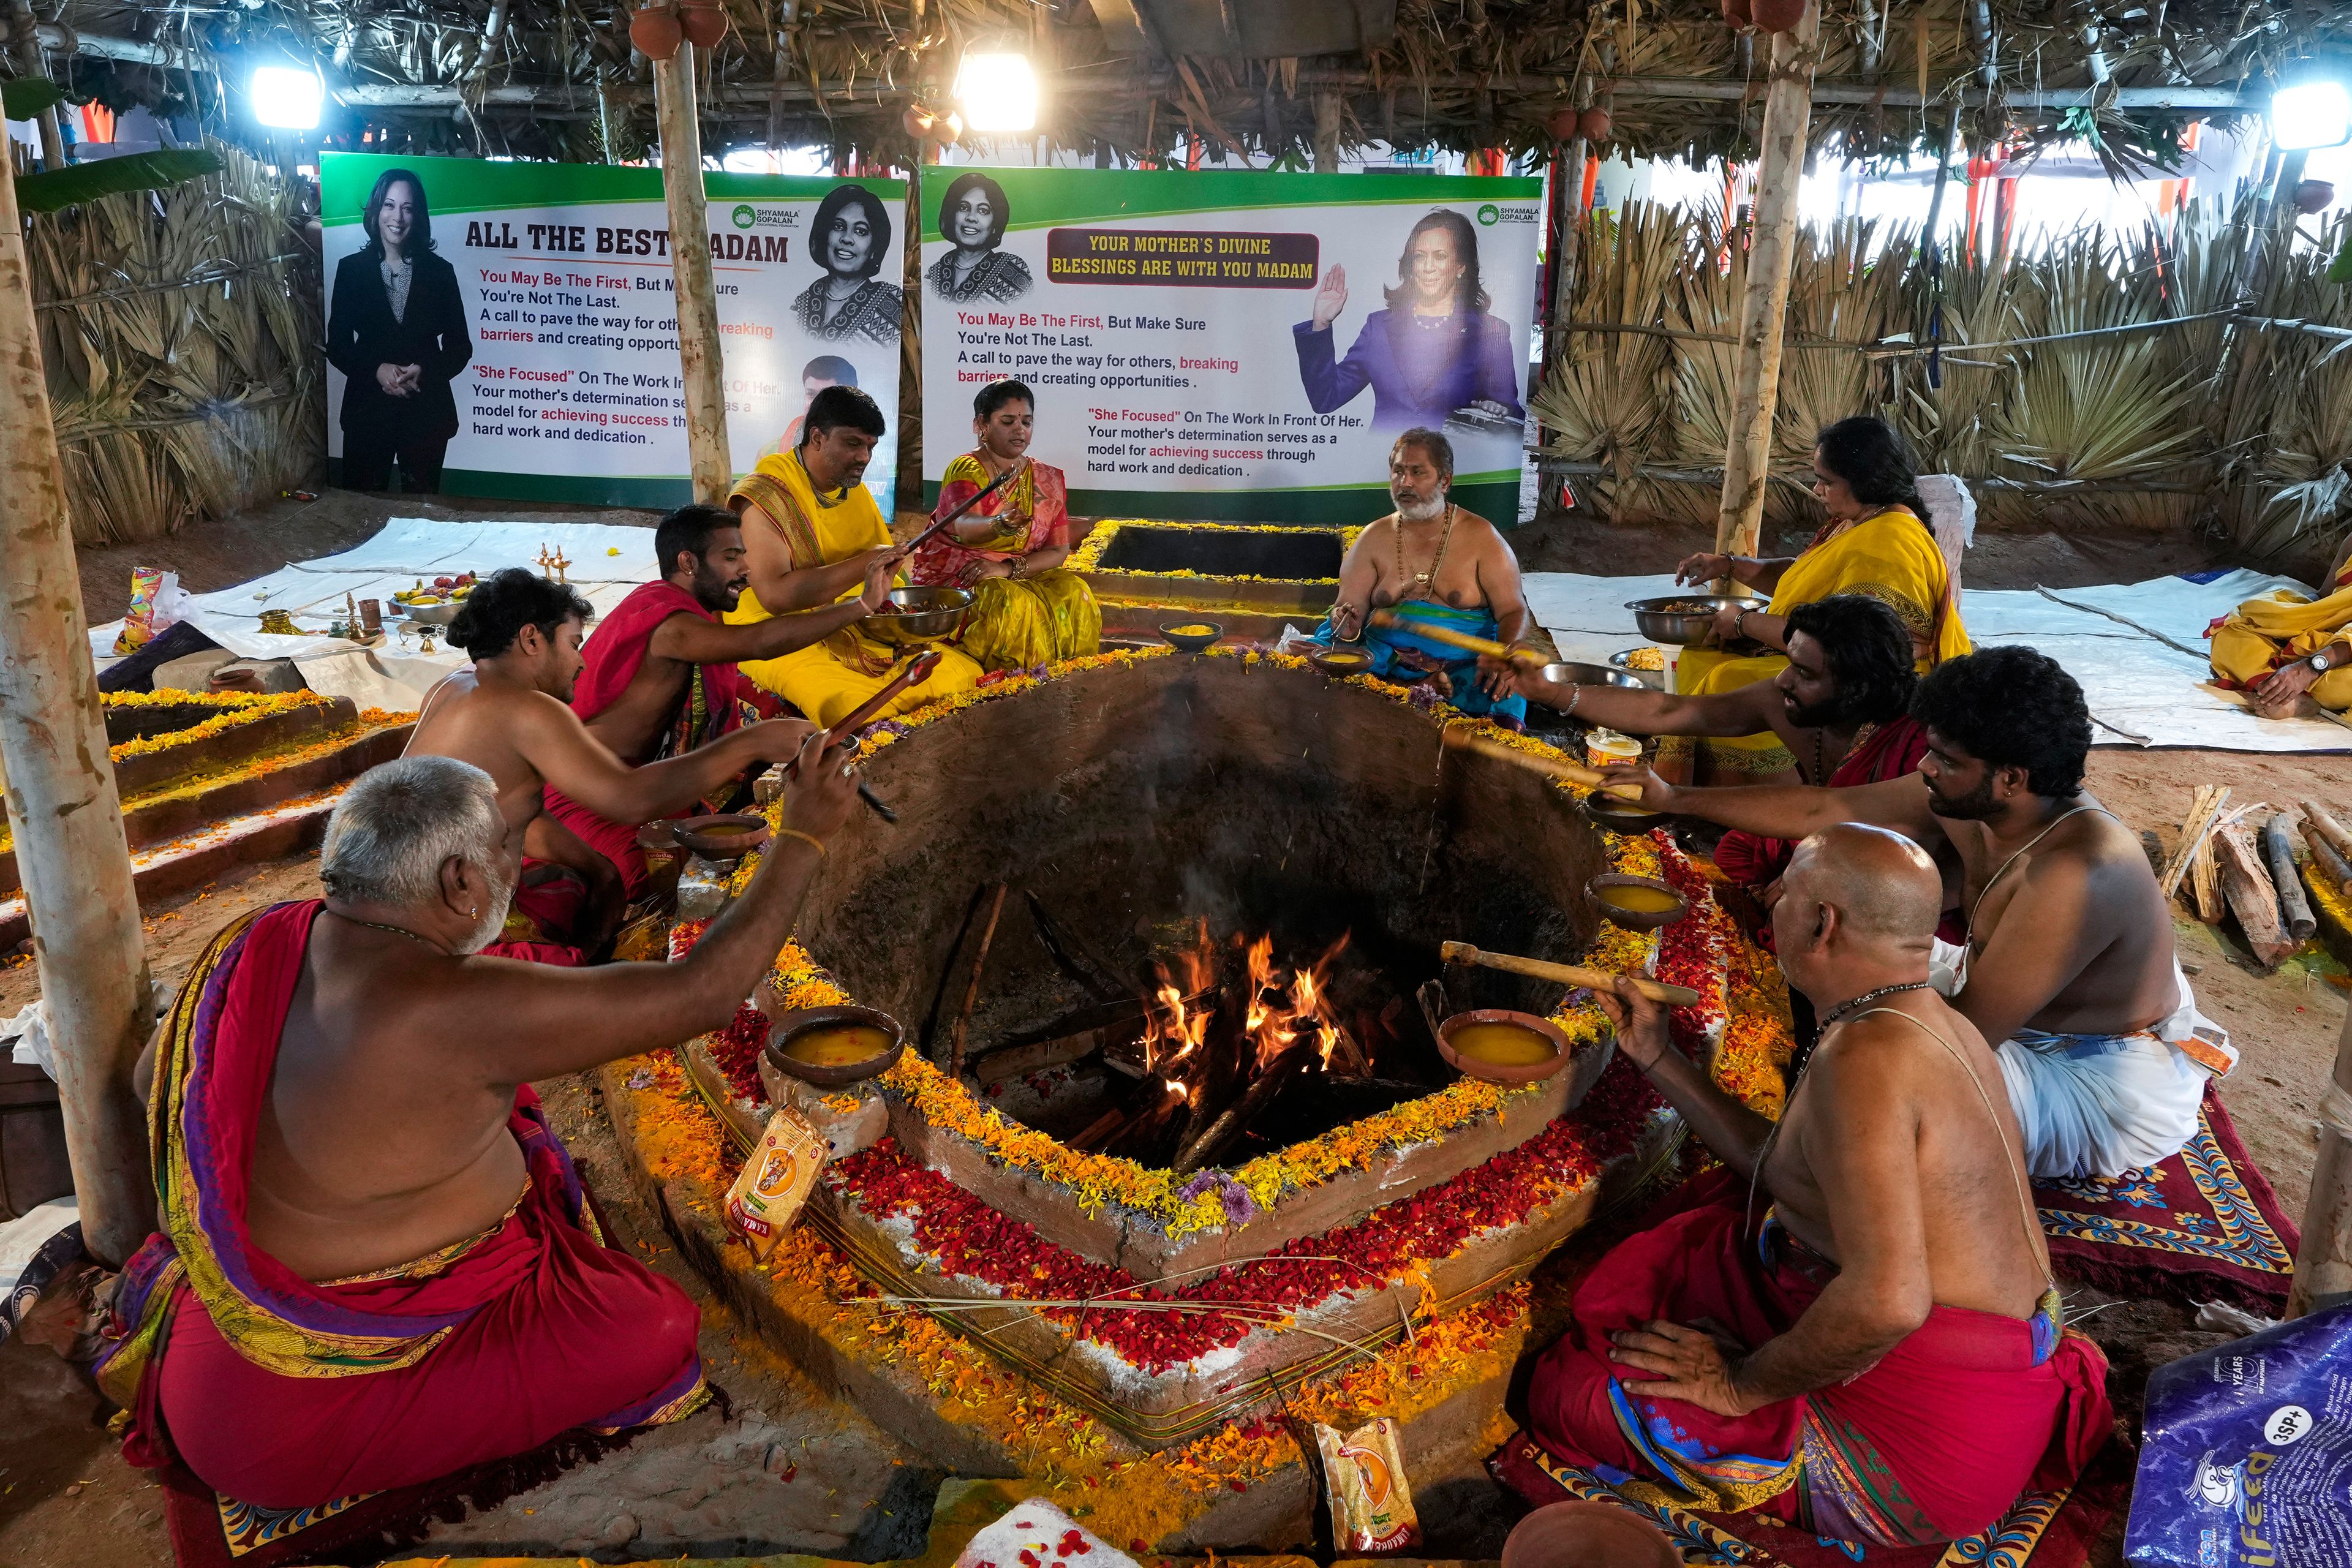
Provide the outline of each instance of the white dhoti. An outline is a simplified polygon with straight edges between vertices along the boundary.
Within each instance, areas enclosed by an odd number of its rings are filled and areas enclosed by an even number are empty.
[[[2006,1087],[2022,1128],[2030,1174],[2037,1180],[2115,1176],[2155,1164],[2180,1150],[2194,1134],[2205,1086],[2210,1079],[2225,1075],[2238,1059],[2225,1030],[2198,1012],[2189,985],[2175,959],[2180,1005],[2172,1015],[2147,1029],[2121,1034],[2053,1034],[2025,1029],[1994,1047]],[[1966,982],[1965,950],[1937,940],[1930,974],[1938,992],[1954,996]]]

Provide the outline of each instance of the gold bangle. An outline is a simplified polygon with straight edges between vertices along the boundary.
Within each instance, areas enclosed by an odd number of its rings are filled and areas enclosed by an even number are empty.
[[[778,827],[775,831],[775,837],[796,838],[814,847],[822,858],[826,853],[826,847],[824,842],[807,833],[788,827]]]

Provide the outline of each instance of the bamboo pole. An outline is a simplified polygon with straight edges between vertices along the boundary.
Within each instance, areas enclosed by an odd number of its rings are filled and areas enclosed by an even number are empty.
[[[11,165],[0,167],[0,560],[5,560],[5,593],[0,593],[0,756],[5,756],[5,798],[56,1058],[68,1151],[86,1247],[105,1263],[120,1266],[154,1226],[144,1110],[131,1088],[132,1069],[152,1023],[149,976],[132,874],[88,636]]]
[[[1314,171],[1318,174],[1335,174],[1339,172],[1339,142],[1341,106],[1339,96],[1333,92],[1317,93],[1313,100],[1314,132],[1313,160]]]
[[[1758,554],[1778,395],[1783,332],[1798,221],[1798,198],[1810,121],[1810,95],[1817,59],[1821,16],[1818,0],[1810,0],[1796,28],[1773,36],[1770,73],[1763,116],[1758,180],[1716,546],[1718,554]]]
[[[2290,1319],[2352,1300],[2352,1015],[2347,1016],[2339,1042],[2332,1079],[2319,1112],[2319,1143],[2285,1314]]]
[[[693,498],[703,504],[723,505],[733,482],[726,419],[723,364],[709,241],[694,74],[695,46],[682,43],[672,59],[654,62],[663,178],[668,215]]]
[[[37,20],[29,0],[10,0],[18,76],[37,79],[45,77]],[[65,168],[66,162],[58,117],[55,105],[42,110],[37,118],[44,166],[51,172]]]
[[[1694,1005],[1703,999],[1699,991],[1636,975],[1624,975],[1585,966],[1566,964],[1485,951],[1467,943],[1448,941],[1441,945],[1443,962],[1473,965],[1598,990],[1612,990],[1617,978],[1630,979],[1637,991],[1651,1000],[1675,1005]]]

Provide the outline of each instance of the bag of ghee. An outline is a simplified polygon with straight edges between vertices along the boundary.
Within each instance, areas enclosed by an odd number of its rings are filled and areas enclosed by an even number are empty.
[[[730,1190],[726,1205],[727,1215],[745,1237],[755,1256],[764,1260],[797,1216],[830,1154],[826,1142],[803,1117],[789,1108],[778,1108],[770,1118],[762,1136]]]
[[[112,651],[117,656],[129,654],[146,644],[156,634],[153,625],[155,600],[163,585],[165,575],[163,569],[139,567],[132,571],[131,601],[124,617],[123,628],[114,642]]]
[[[1314,1429],[1326,1476],[1336,1548],[1342,1551],[1398,1552],[1418,1547],[1423,1538],[1412,1502],[1394,1422],[1383,1416],[1344,1435],[1318,1423]]]

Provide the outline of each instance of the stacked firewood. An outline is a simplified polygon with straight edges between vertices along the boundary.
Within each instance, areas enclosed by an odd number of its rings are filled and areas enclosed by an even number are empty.
[[[2334,899],[2352,899],[2352,838],[2336,815],[2315,799],[2302,799],[2290,813],[2260,801],[2233,805],[2229,786],[2200,785],[2181,826],[2179,839],[2159,875],[2167,897],[2179,891],[2199,918],[2213,925],[2232,915],[2256,959],[2273,967],[2315,935],[2319,924],[2305,883]]]

